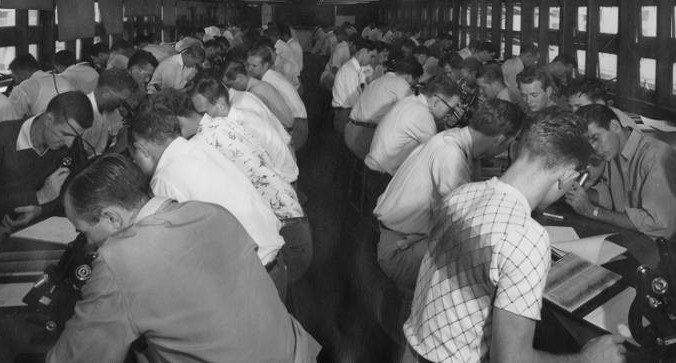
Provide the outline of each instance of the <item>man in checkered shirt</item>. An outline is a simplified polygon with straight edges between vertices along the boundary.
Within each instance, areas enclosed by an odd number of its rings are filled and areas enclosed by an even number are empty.
[[[420,268],[411,315],[404,325],[404,333],[418,361],[451,362],[509,361],[514,362],[614,362],[623,360],[625,351],[620,336],[604,336],[589,342],[577,356],[556,356],[532,349],[535,322],[540,319],[543,292],[550,261],[550,246],[548,234],[530,215],[533,208],[546,206],[560,198],[571,186],[592,152],[580,120],[571,113],[553,108],[536,113],[533,123],[523,137],[519,157],[503,176],[484,182],[468,184],[457,189],[444,199],[442,210],[436,218],[431,236],[432,241]]]

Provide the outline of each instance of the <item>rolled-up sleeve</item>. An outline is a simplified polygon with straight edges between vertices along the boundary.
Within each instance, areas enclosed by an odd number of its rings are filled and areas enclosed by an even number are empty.
[[[138,336],[125,306],[125,302],[113,275],[105,261],[100,258],[94,261],[92,277],[82,289],[83,299],[76,304],[74,316],[67,323],[64,331],[54,347],[49,351],[46,362],[120,362],[124,360],[131,344]]]

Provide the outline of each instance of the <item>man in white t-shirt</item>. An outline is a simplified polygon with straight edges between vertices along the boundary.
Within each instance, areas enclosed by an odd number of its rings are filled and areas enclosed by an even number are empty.
[[[413,290],[421,260],[428,247],[429,236],[437,209],[442,200],[458,187],[472,181],[481,181],[478,164],[482,158],[491,158],[505,151],[521,130],[523,114],[516,106],[505,101],[493,100],[478,108],[473,114],[468,127],[450,129],[436,135],[413,151],[399,169],[380,198],[374,212],[381,225],[380,239],[378,245],[378,261],[384,272],[400,286],[406,289]]]
[[[523,138],[521,151],[518,158],[502,177],[483,182],[467,184],[455,190],[444,201],[432,232],[432,243],[423,260],[418,277],[411,315],[404,325],[404,334],[412,350],[411,355],[433,362],[478,362],[482,361],[547,362],[577,361],[584,362],[623,362],[626,350],[621,344],[624,338],[608,335],[593,339],[577,355],[557,356],[533,348],[535,326],[540,317],[543,292],[551,259],[549,238],[543,227],[530,217],[531,211],[538,206],[543,207],[559,199],[572,185],[592,153],[579,119],[570,113],[554,109],[539,114]]]

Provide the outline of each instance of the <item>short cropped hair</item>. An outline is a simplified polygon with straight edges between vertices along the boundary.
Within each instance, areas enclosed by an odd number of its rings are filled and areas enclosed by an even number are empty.
[[[197,81],[191,90],[189,95],[194,96],[199,94],[206,98],[209,103],[214,104],[221,98],[225,98],[224,99],[227,105],[229,105],[229,94],[227,89],[222,82],[216,79],[212,78],[204,78]]]
[[[579,67],[578,66],[577,58],[567,53],[562,53],[558,55],[552,60],[552,63],[556,62],[560,62],[566,66],[571,66],[575,68]]]
[[[162,144],[172,141],[181,135],[181,127],[177,117],[170,109],[163,105],[146,101],[139,106],[139,110],[130,122],[129,145],[133,148],[134,142],[141,139],[157,144]]]
[[[153,68],[157,68],[158,64],[159,64],[157,60],[153,54],[147,51],[141,50],[137,50],[129,59],[127,69],[132,69],[130,68],[134,66],[143,67],[149,65],[153,67]]]
[[[54,65],[60,65],[66,67],[68,67],[76,63],[76,58],[74,53],[68,50],[64,50],[57,52],[54,56]]]
[[[587,130],[581,118],[573,113],[557,107],[550,107],[534,114],[533,121],[525,132],[521,142],[521,149],[528,151],[530,155],[544,157],[546,169],[551,169],[568,164],[573,164],[578,170],[587,165],[589,159],[592,154],[592,149],[585,135]]]
[[[509,138],[518,135],[524,124],[524,113],[515,105],[509,102],[503,100],[495,99],[486,102],[477,108],[473,113],[468,125],[486,136],[494,136],[503,135]]]
[[[113,68],[109,69],[106,69],[99,77],[97,88],[108,88],[116,92],[122,92],[129,91],[133,93],[138,92],[138,84],[127,70]]]
[[[149,96],[149,102],[153,104],[159,104],[164,106],[177,116],[182,117],[190,117],[197,113],[189,95],[184,92],[171,88],[166,88],[158,92]]]
[[[484,51],[488,52],[493,53],[495,52],[495,48],[492,42],[487,41],[483,41],[485,42],[481,42],[476,48],[476,51],[479,52]]]
[[[525,54],[538,55],[539,53],[539,48],[532,43],[525,43],[521,45],[520,52],[521,54]]]
[[[491,64],[483,67],[477,78],[484,79],[488,84],[498,83],[504,85],[504,77],[500,66],[496,64]]]
[[[451,97],[456,96],[460,97],[460,90],[456,83],[445,77],[439,76],[435,76],[428,81],[424,87],[421,92],[428,96],[439,94],[447,97]]]
[[[467,69],[476,78],[478,75],[482,70],[483,66],[479,60],[475,58],[471,57],[463,60],[461,64],[461,69]]]
[[[611,109],[607,106],[599,104],[591,104],[580,107],[576,113],[585,123],[587,126],[593,123],[605,129],[609,129],[612,120],[619,120],[617,114]]]
[[[236,79],[238,75],[247,75],[246,68],[244,64],[238,61],[231,61],[226,64],[223,72],[226,79],[231,80],[231,81]]]
[[[354,42],[354,47],[355,51],[358,51],[362,49],[366,49],[369,51],[373,51],[377,49],[376,46],[375,42],[359,37]]]
[[[205,51],[201,45],[192,45],[181,52],[182,54],[186,54],[192,57],[197,59],[204,60],[206,55]]]
[[[585,95],[591,100],[594,101],[601,100],[605,102],[609,99],[609,95],[605,86],[599,79],[576,79],[571,81],[569,85],[563,90],[565,96],[570,97],[570,96]]]
[[[291,37],[291,30],[288,24],[284,23],[278,23],[277,26],[279,30],[280,36],[287,36]]]
[[[272,62],[272,54],[270,48],[269,48],[265,46],[258,46],[248,51],[248,56],[251,57],[253,56],[261,58],[263,63],[266,63],[271,64]]]
[[[93,113],[93,107],[88,97],[83,93],[79,91],[71,91],[61,93],[54,97],[47,105],[46,112],[54,115],[56,122],[61,123],[65,122],[69,119],[73,119],[82,128],[87,129],[91,127],[93,123],[94,114]]]
[[[517,82],[519,85],[524,84],[530,84],[536,81],[540,81],[540,82],[544,91],[549,87],[555,88],[555,86],[550,74],[542,67],[528,67],[517,75]]]
[[[129,159],[119,154],[107,154],[93,160],[88,166],[70,178],[64,190],[70,204],[78,216],[92,223],[99,222],[103,208],[113,206],[121,207],[127,210],[139,209],[146,201],[153,196],[147,178],[139,167]]]
[[[461,56],[456,52],[452,52],[454,53],[447,54],[441,57],[439,61],[439,67],[443,68],[447,65],[448,65],[453,69],[461,69],[463,60]]]
[[[23,55],[18,55],[15,59],[10,62],[8,69],[14,72],[19,71],[26,71],[33,72],[39,70],[39,65],[36,59],[30,54],[21,54]]]
[[[123,39],[119,39],[119,40],[114,41],[110,48],[111,53],[112,52],[126,52],[132,50],[133,48],[132,44],[127,41]]]
[[[410,75],[416,78],[420,77],[424,72],[422,66],[415,59],[409,58],[401,58],[395,62],[392,69],[394,73],[402,75]]]
[[[104,43],[100,42],[94,44],[91,48],[91,56],[98,56],[102,53],[106,54],[110,53],[109,49]]]

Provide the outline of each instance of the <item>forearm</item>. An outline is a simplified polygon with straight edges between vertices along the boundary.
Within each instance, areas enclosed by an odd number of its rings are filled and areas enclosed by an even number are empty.
[[[622,212],[617,212],[597,206],[598,210],[597,216],[593,216],[593,208],[591,213],[587,213],[586,217],[597,220],[620,227],[625,229],[632,230],[637,230],[636,226],[630,220],[626,213]]]

